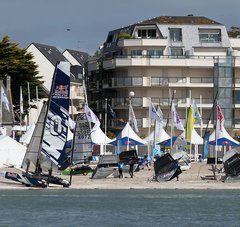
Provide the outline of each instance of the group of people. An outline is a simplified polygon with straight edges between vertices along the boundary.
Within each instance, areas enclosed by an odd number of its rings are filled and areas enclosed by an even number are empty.
[[[129,166],[129,174],[131,178],[133,178],[134,168],[134,162],[131,158],[128,164]],[[119,162],[118,165],[119,178],[123,178],[123,170],[124,164],[123,162]]]

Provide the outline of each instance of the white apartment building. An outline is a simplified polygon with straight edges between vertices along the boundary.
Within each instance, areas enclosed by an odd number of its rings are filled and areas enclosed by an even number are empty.
[[[55,67],[58,61],[69,61],[71,65],[71,79],[70,96],[71,100],[70,113],[72,117],[83,111],[83,104],[84,100],[82,84],[83,76],[83,72],[84,62],[86,62],[88,55],[87,53],[75,51],[64,51],[63,55],[56,47],[48,45],[36,43],[33,43],[28,46],[27,51],[33,54],[33,58],[35,62],[38,66],[38,76],[42,77],[44,90],[48,93],[51,89],[52,79],[54,73]],[[36,122],[38,115],[40,111],[32,108],[30,112],[30,123]],[[42,99],[38,105],[40,110],[42,105]],[[78,57],[79,55],[82,56],[79,61]],[[75,53],[71,56],[70,53]],[[64,53],[66,56],[65,58]]]
[[[149,97],[156,105],[160,105],[165,119],[168,117],[170,103],[169,96],[169,91],[175,91],[174,98],[174,102],[180,115],[181,120],[185,123],[187,107],[191,104],[191,100],[195,99],[198,106],[201,110],[205,127],[210,117],[214,98],[216,95],[225,117],[225,124],[226,128],[240,128],[240,114],[239,110],[240,106],[240,73],[239,40],[230,40],[225,26],[213,20],[207,18],[190,15],[188,16],[161,16],[111,31],[109,33],[102,49],[102,55],[99,59],[93,60],[88,62],[88,75],[89,95],[92,104],[96,111],[102,113],[103,99],[108,98],[116,111],[118,119],[128,120],[128,97],[130,91],[134,91],[135,95],[132,99],[132,102],[139,125],[142,129],[142,133],[145,134],[148,126],[148,117]],[[119,120],[112,120],[109,124],[114,128],[118,128],[119,124]],[[213,123],[211,120],[209,127],[213,127]]]

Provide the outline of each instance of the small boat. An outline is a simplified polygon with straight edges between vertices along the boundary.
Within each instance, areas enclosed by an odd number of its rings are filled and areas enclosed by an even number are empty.
[[[177,176],[182,173],[182,172],[179,165],[177,160],[173,160],[175,159],[168,153],[164,154],[164,155],[156,157],[156,161],[154,163],[154,173],[155,171],[154,179],[159,182],[162,181],[169,181],[175,178],[175,177],[179,177]]]
[[[48,101],[43,106],[37,122],[29,145],[22,163],[22,170],[20,173],[10,172],[4,172],[1,174],[4,178],[22,183],[27,186],[39,187],[43,187],[43,185],[51,183],[61,185],[64,187],[68,187],[71,185],[68,181],[56,176],[52,175],[53,171],[61,169],[64,169],[70,165],[70,158],[69,158],[65,148],[67,140],[69,115],[69,103],[70,81],[70,63],[66,62],[59,62],[56,67],[53,79],[52,86]]]
[[[111,175],[115,175],[116,177],[118,170],[118,165],[119,159],[117,155],[111,154],[107,154],[100,156],[99,161],[97,165],[97,166],[93,172],[92,177],[92,179],[101,179],[109,177]]]
[[[190,158],[185,151],[180,151],[173,153],[172,156],[174,160],[177,160],[181,170],[183,171],[188,170],[191,168],[191,162]]]
[[[240,180],[240,154],[237,150],[233,149],[234,150],[227,151],[227,152],[223,157],[223,164],[225,175],[223,178],[224,183],[225,182],[229,182],[233,181]]]

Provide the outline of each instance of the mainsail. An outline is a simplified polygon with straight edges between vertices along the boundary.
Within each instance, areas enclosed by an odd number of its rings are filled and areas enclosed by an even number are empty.
[[[85,159],[92,156],[92,149],[91,132],[89,123],[86,118],[86,114],[84,113],[80,113],[82,114],[79,114],[76,122],[76,126],[74,135],[73,154],[72,163],[74,164],[79,163],[83,163]]]
[[[45,123],[43,136],[42,141],[42,153],[52,161],[56,165],[60,168],[66,160],[65,147],[67,140],[68,129],[69,113],[69,105],[70,83],[70,62],[60,62],[57,66],[53,80],[49,101],[48,109],[46,118]]]
[[[41,144],[42,134],[44,127],[44,120],[46,115],[47,109],[47,103],[44,103],[37,122],[31,139],[28,147],[22,164],[22,168],[26,169],[29,162],[29,170],[31,171],[35,171],[36,167],[37,160],[41,151]]]

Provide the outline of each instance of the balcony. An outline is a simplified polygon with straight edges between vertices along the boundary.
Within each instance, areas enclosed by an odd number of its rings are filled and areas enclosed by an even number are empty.
[[[163,39],[159,39],[155,38],[156,39],[122,39],[118,41],[118,46],[121,47],[133,47],[150,46],[166,46],[168,45],[168,41],[167,38]]]
[[[113,69],[117,67],[121,67],[140,66],[160,66],[179,67],[194,67],[213,68],[214,66],[214,58],[210,56],[165,56],[167,55],[159,56],[137,55],[129,55],[127,56],[118,56],[113,59],[103,61],[103,68],[106,69]]]
[[[113,99],[112,100],[112,106],[117,109],[127,109],[129,106],[129,98],[115,98]],[[143,98],[137,97],[133,97],[132,100],[132,106],[135,107],[142,107],[143,105]]]

